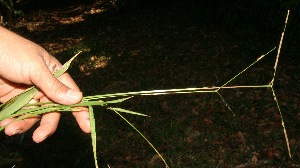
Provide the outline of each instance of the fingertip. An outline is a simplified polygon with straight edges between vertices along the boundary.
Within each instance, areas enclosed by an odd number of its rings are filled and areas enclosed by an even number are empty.
[[[82,131],[86,133],[90,133],[91,131],[90,122],[90,118],[88,117],[81,119],[81,124],[79,124],[80,127]]]
[[[0,127],[6,126],[15,119],[9,118],[8,119],[4,119],[4,120],[0,122]]]
[[[11,136],[23,133],[25,132],[33,126],[39,119],[38,117],[32,117],[17,121],[13,119],[8,119],[5,121],[4,121],[3,125],[6,125],[5,132],[6,135]],[[1,124],[2,126],[2,123]]]
[[[5,130],[5,134],[9,136],[12,136],[17,135],[23,133],[21,129],[13,129],[15,128],[11,129],[12,128],[6,128]]]
[[[52,113],[45,114],[42,118],[39,126],[34,132],[32,136],[33,141],[37,143],[39,143],[43,141],[50,136],[56,131],[59,121],[60,117],[60,113],[56,112],[52,112]]]
[[[82,92],[69,88],[64,96],[65,101],[63,102],[70,104],[74,104],[80,102],[82,98]]]
[[[62,104],[68,105],[75,104],[81,101],[81,100],[83,96],[82,92],[80,91],[76,84],[68,74],[63,74],[59,80],[52,75],[52,74],[47,73],[43,76],[44,80],[39,80],[34,82],[47,96],[50,99],[55,102]]]
[[[88,108],[83,107],[82,110],[83,111],[77,112],[73,112],[74,117],[75,117],[78,124],[82,131],[86,133],[90,133],[91,132],[90,121],[89,113],[87,109]]]
[[[86,133],[91,133],[90,121],[88,117],[86,120],[87,120],[84,125],[85,126],[81,126],[82,131]]]
[[[42,124],[44,125],[40,125],[34,132],[32,136],[33,141],[37,143],[39,143],[43,141],[54,133],[56,129],[56,127],[52,127],[46,124]]]
[[[43,141],[48,137],[52,134],[51,133],[39,130],[42,128],[37,128],[39,129],[35,130],[32,136],[33,141],[37,143],[39,143]]]

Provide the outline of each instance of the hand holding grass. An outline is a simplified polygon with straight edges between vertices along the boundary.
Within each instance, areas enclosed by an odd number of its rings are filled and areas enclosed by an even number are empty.
[[[198,93],[217,93],[226,105],[230,111],[232,111],[230,107],[218,90],[224,89],[245,88],[260,88],[264,87],[271,88],[275,102],[276,102],[278,110],[280,114],[285,137],[290,158],[292,157],[288,138],[281,110],[280,109],[273,86],[282,43],[289,13],[288,11],[284,28],[279,45],[275,63],[273,77],[268,85],[242,86],[228,86],[228,84],[239,76],[275,49],[276,47],[258,58],[251,64],[239,73],[219,87],[213,86],[215,87],[190,88],[178,89],[158,90],[133,92],[98,95],[82,97],[80,93],[82,100],[79,102],[72,104],[65,103],[65,105],[59,104],[60,100],[56,101],[57,103],[50,102],[33,104],[32,106],[46,104],[49,106],[35,107],[28,109],[32,104],[28,103],[33,96],[27,96],[32,93],[39,92],[34,86],[18,95],[20,91],[16,94],[17,96],[11,99],[6,103],[0,107],[2,114],[0,112],[0,131],[6,127],[2,125],[4,121],[3,119],[15,116],[20,116],[19,121],[23,118],[32,119],[34,115],[43,114],[47,114],[53,111],[76,111],[81,114],[85,114],[89,111],[90,121],[90,127],[86,125],[91,134],[94,157],[95,163],[95,167],[98,167],[96,151],[96,140],[95,119],[93,113],[93,106],[97,105],[100,106],[105,106],[117,114],[145,139],[148,143],[155,151],[163,161],[166,167],[169,167],[166,161],[159,152],[145,136],[120,113],[126,113],[143,116],[148,116],[143,114],[120,108],[116,108],[109,106],[116,103],[120,103],[135,95],[154,95],[175,94]],[[48,67],[48,72],[55,72],[53,76],[58,77],[65,72],[71,62],[76,56],[72,58],[65,64],[61,67],[57,60],[52,57],[46,52],[35,44],[33,48],[37,51],[41,50],[43,54],[39,54],[39,52],[36,52],[32,55],[41,55],[37,58],[42,59],[47,66],[43,67]],[[0,68],[0,102],[3,95],[1,95],[1,88],[6,88],[2,85],[5,84],[11,87],[15,86],[4,79],[1,80],[1,66]],[[68,75],[66,80],[67,88],[63,93],[67,94],[69,89],[68,86],[76,86],[71,88],[79,90],[74,83]],[[24,84],[33,84],[37,86],[43,86],[43,83],[35,83],[31,78],[30,82]],[[3,58],[3,53],[0,52],[0,59],[1,63]],[[1,34],[1,28],[0,31],[0,41],[5,38]],[[50,82],[51,82],[50,77],[48,78],[40,78]],[[58,87],[52,87],[55,91],[59,91]],[[51,98],[46,91],[41,88],[49,98]],[[18,106],[17,109],[10,106],[12,104]],[[89,110],[86,110],[86,108],[82,108],[82,106],[88,106]],[[0,43],[0,51],[4,44]],[[36,96],[41,100],[43,100],[43,96],[40,97]],[[35,70],[39,71],[39,69],[34,69],[33,72],[37,72]],[[25,69],[21,69],[21,75]],[[64,98],[65,94],[61,94],[64,96],[57,98]],[[62,83],[60,87],[65,87]],[[49,68],[51,64],[53,69]],[[57,65],[59,70],[56,71]],[[54,96],[53,100],[58,97]],[[27,99],[26,101],[22,101],[23,99]],[[11,113],[9,109],[13,109]],[[56,62],[54,65],[52,61]],[[60,78],[62,82],[63,77]],[[13,90],[18,88],[16,86]],[[61,92],[54,92],[60,94]],[[25,107],[24,108],[20,110],[21,107]],[[46,53],[46,56],[42,55]],[[10,78],[14,80],[14,77]],[[126,97],[124,98],[118,98],[120,97]],[[49,100],[46,97],[45,100]],[[87,111],[84,113],[81,111]],[[82,120],[83,118],[78,117]],[[81,126],[78,120],[79,125]],[[20,55],[22,55],[21,51]],[[55,86],[59,85],[51,85]]]
[[[39,101],[44,102],[53,101],[60,104],[71,105],[80,102],[82,98],[82,94],[77,86],[70,76],[66,73],[60,76],[58,79],[54,77],[52,73],[61,68],[62,66],[60,62],[52,56],[40,46],[0,26],[0,60],[1,64],[0,69],[0,102],[5,103],[10,99],[23,91],[31,85],[37,86],[41,90],[33,98]],[[56,130],[61,113],[53,112],[42,115],[40,126],[35,131],[32,138],[36,142],[40,142],[44,140]],[[39,117],[33,117],[18,121],[12,118],[6,119],[0,122],[0,127],[6,125],[5,132],[8,135],[13,135],[27,131],[30,128],[39,120]],[[89,116],[87,108],[82,108],[81,112],[74,112],[73,114],[77,121],[81,129],[85,132],[90,132]]]

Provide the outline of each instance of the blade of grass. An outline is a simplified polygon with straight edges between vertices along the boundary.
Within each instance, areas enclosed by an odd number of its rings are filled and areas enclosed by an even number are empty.
[[[225,86],[229,83],[235,79],[247,70],[254,65],[263,58],[277,48],[275,47],[269,51],[265,54],[261,56],[255,61],[248,66],[232,78],[226,82],[220,87],[219,87],[217,91],[224,88],[224,86]]]
[[[109,107],[109,109],[119,112],[126,113],[134,115],[145,116],[150,117],[150,116],[140,113],[128,110],[120,108]]]
[[[291,150],[290,147],[289,140],[286,129],[285,124],[283,117],[282,112],[279,105],[275,92],[272,86],[272,91],[274,99],[274,100],[276,103],[277,108],[279,112],[281,119],[281,123],[282,125],[285,138],[288,152],[290,158],[292,158]]]
[[[159,95],[178,94],[182,94],[201,93],[214,93],[219,89],[225,89],[244,88],[257,88],[270,87],[270,85],[257,85],[253,86],[227,86],[215,87],[217,86],[211,87],[193,88],[173,89],[160,90],[142,91],[132,92],[116,93],[99,95],[87,96],[83,98],[83,101],[95,100],[102,99],[117,97],[121,97],[138,95],[147,96],[152,95],[150,96]]]
[[[273,85],[273,83],[276,75],[277,69],[277,67],[278,63],[281,50],[283,40],[286,28],[288,21],[290,9],[289,11],[288,9],[285,22],[283,31],[281,35],[281,38],[279,43],[279,47],[278,47],[276,59],[274,67],[274,71],[272,81],[271,79],[270,85],[274,86]]]
[[[96,168],[98,168],[97,156],[96,139],[96,133],[95,120],[94,115],[93,108],[92,106],[88,106],[89,110],[90,124],[91,131],[91,135],[93,150],[95,165]]]
[[[228,109],[232,112],[233,116],[235,116],[235,114],[227,102],[223,97],[217,90],[216,92],[220,97],[225,104]]]
[[[34,86],[27,89],[18,95],[12,98],[0,107],[1,111],[0,112],[0,121],[1,121],[7,118],[11,118],[9,117],[18,110],[20,109],[31,100],[38,91],[38,89]]]
[[[106,106],[110,104],[113,104],[120,103],[132,97],[126,97],[128,98],[123,98],[114,100],[106,101],[106,102],[101,100],[95,101],[89,101],[81,102],[77,104],[73,105],[64,105],[51,102],[30,104],[25,105],[24,107],[29,106],[38,106],[40,107],[38,107],[25,109],[21,109],[10,115],[10,117],[17,117],[17,120],[20,120],[24,119],[38,115],[48,113],[54,111],[60,111],[58,112],[66,111],[72,111],[72,112],[76,111],[80,111],[80,108],[77,107],[86,106]],[[117,111],[118,109],[121,113],[122,112],[143,116],[147,116],[147,115],[140,113],[135,112],[119,108],[116,108]],[[0,126],[0,131],[4,129],[7,126],[2,126],[1,128]],[[40,106],[38,105],[42,105],[44,106]],[[20,117],[17,116],[22,116]]]
[[[285,124],[282,113],[273,87],[274,86],[274,82],[276,74],[278,63],[281,50],[283,40],[286,28],[288,22],[289,14],[290,11],[288,9],[287,13],[284,27],[283,31],[281,35],[281,39],[280,40],[278,49],[275,63],[274,68],[274,72],[273,77],[270,83],[273,95],[274,100],[276,103],[277,108],[279,112],[281,119],[281,121],[285,138],[288,151],[290,159],[292,156],[290,148],[289,140],[286,129]]]
[[[110,109],[116,113],[118,115],[133,128],[136,132],[142,136],[144,140],[148,143],[159,156],[162,160],[164,163],[166,167],[166,168],[170,168],[169,167],[167,163],[160,153],[158,151],[154,146],[141,132],[132,124],[123,116],[118,112],[113,109],[114,108],[108,108]]]

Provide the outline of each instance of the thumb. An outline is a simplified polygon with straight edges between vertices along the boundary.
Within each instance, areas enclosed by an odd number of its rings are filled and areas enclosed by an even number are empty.
[[[44,71],[39,71],[42,72],[34,76],[31,80],[37,87],[41,89],[42,92],[50,99],[55,102],[62,104],[69,105],[77,103],[81,101],[82,97],[82,92],[80,92],[74,81],[72,79],[67,73],[64,74],[60,77],[63,82],[64,80],[64,84],[52,75],[48,69]],[[71,88],[66,85],[73,86],[74,89]]]

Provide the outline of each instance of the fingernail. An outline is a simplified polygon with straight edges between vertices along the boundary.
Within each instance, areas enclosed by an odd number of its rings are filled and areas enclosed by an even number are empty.
[[[72,99],[77,100],[81,98],[82,96],[82,92],[71,89],[69,89],[66,94],[66,96],[68,99]]]
[[[15,135],[20,134],[23,132],[21,131],[23,130],[17,129],[11,134],[9,135],[11,136]]]

